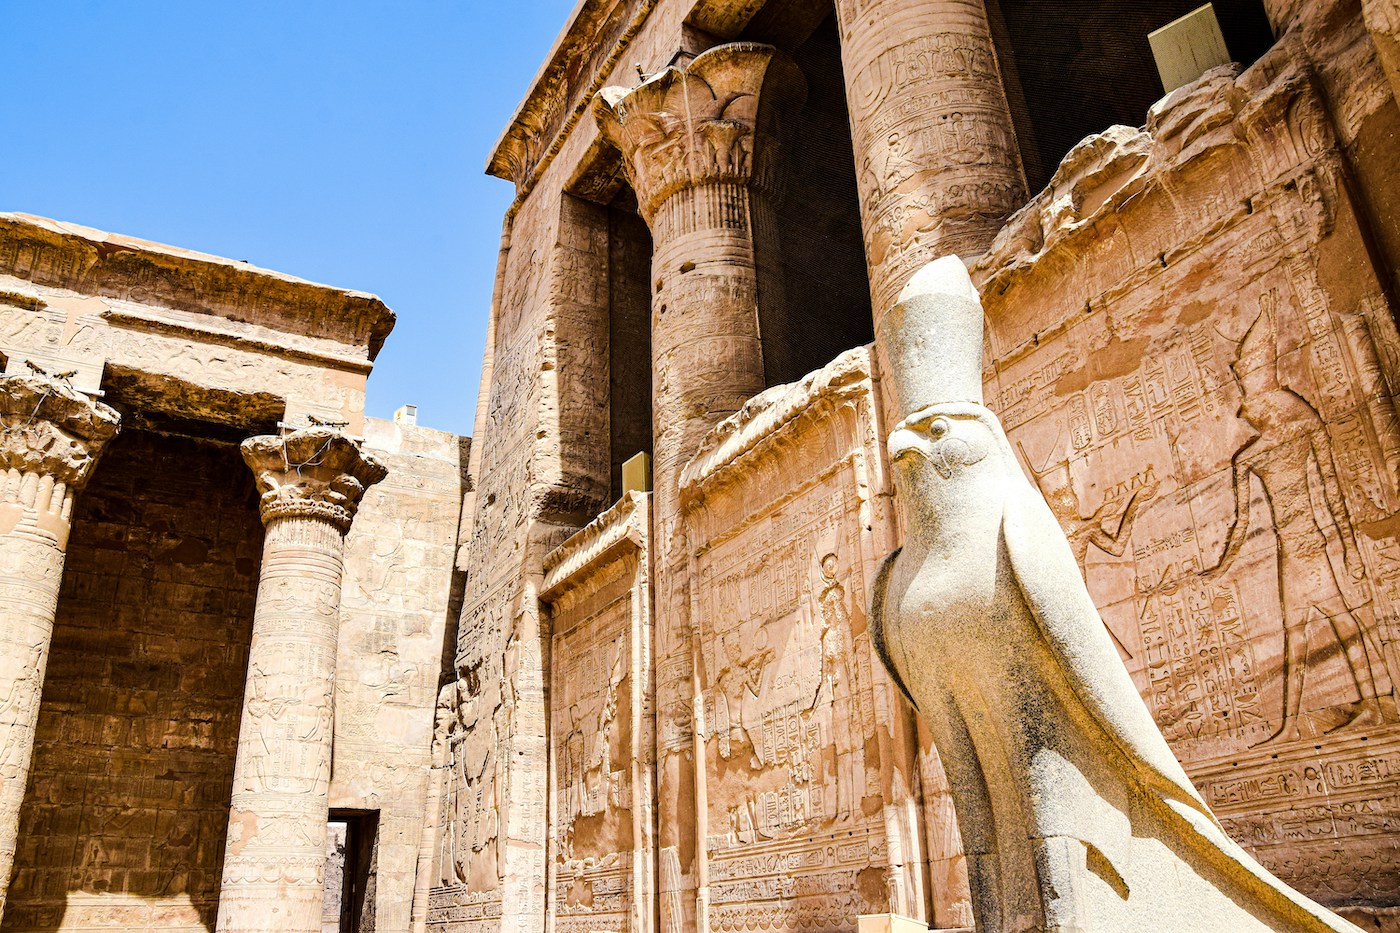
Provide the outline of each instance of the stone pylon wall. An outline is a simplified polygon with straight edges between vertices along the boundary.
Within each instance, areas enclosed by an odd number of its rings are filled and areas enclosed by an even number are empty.
[[[1367,225],[1332,118],[1296,44],[1283,42],[1247,72],[1215,71],[1154,107],[1144,131],[1119,128],[1087,141],[1068,156],[1051,187],[1006,229],[976,271],[987,305],[989,344],[986,395],[1069,537],[1121,654],[1172,747],[1229,831],[1279,877],[1330,907],[1392,902],[1399,878],[1393,829],[1400,776],[1400,718],[1395,707],[1398,574],[1393,522],[1400,511],[1400,424],[1395,411],[1397,335],[1383,280],[1363,245]],[[1108,171],[1117,180],[1085,200],[1090,177]],[[1062,213],[1051,201],[1085,205]]]

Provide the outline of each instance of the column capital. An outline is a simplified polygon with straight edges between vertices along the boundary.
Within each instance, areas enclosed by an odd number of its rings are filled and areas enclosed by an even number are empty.
[[[118,432],[121,417],[113,409],[64,384],[25,376],[0,376],[0,471],[15,471],[47,477],[73,491],[82,487],[105,446]]]
[[[388,468],[362,449],[360,443],[333,429],[312,428],[295,431],[286,435],[260,435],[245,440],[240,447],[244,460],[253,471],[261,498],[261,514],[265,526],[279,519],[296,517],[321,519],[337,528],[341,534],[348,532],[365,489],[386,477]]]
[[[594,99],[593,113],[602,134],[622,152],[627,174],[637,194],[642,215],[650,221],[663,201],[679,190],[721,182],[748,184],[754,173],[755,138],[760,132],[760,93],[781,95],[783,104],[800,103],[805,95],[805,81],[796,66],[775,47],[756,43],[738,42],[712,47],[681,67],[669,66],[634,88],[612,86],[603,88]]]

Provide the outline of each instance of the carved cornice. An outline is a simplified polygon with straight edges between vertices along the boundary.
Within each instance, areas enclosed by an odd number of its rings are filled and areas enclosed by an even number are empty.
[[[396,315],[375,295],[318,284],[242,262],[26,214],[0,213],[0,273],[47,287],[264,326],[273,331],[327,340],[352,348],[351,356],[373,361],[394,323]]]
[[[584,0],[576,9],[574,18],[555,42],[525,99],[521,102],[492,151],[486,166],[487,174],[514,182],[518,194],[507,214],[512,216],[553,160],[581,118],[586,115],[591,100],[605,82],[657,6],[658,0]]]
[[[627,175],[637,193],[641,212],[650,222],[660,205],[675,192],[700,185],[723,183],[749,184],[755,174],[755,138],[761,134],[759,93],[781,95],[775,106],[800,102],[806,86],[798,69],[774,47],[755,43],[737,42],[710,48],[683,67],[669,66],[635,88],[604,87],[594,100],[594,115],[603,135],[621,151]]]
[[[66,385],[41,379],[13,375],[0,377],[0,470],[51,477],[55,483],[62,483],[71,491],[76,491],[84,485],[105,446],[119,431],[120,416],[111,408]]]
[[[826,404],[840,404],[868,393],[874,374],[872,351],[869,344],[843,352],[824,367],[791,384],[775,386],[749,400],[742,409],[719,423],[703,438],[695,455],[683,468],[680,482],[682,501],[691,504],[701,495],[702,489],[720,477],[743,473],[741,465],[751,457],[782,445],[784,432],[788,425]]]
[[[1132,246],[1118,246],[1114,255],[1156,256],[1163,268],[1282,200],[1286,215],[1314,226],[1319,239],[1334,223],[1335,182],[1328,177],[1341,167],[1340,145],[1321,92],[1296,37],[1285,37],[1247,70],[1233,64],[1216,67],[1153,104],[1142,129],[1115,126],[1080,142],[1064,158],[1049,183],[1009,220],[969,272],[984,301],[987,319],[998,323],[993,344],[997,368],[1002,371],[1033,352],[1071,322],[1066,315],[1020,320],[1014,332],[1001,317],[1002,307],[1015,304],[1017,288],[1054,296],[1088,313],[1136,289],[1160,271],[1157,263],[1138,263],[1129,274],[1107,262],[1083,262],[1083,258],[1126,230],[1132,230]],[[1203,179],[1230,178],[1229,196],[1207,201]],[[1181,191],[1194,191],[1193,199],[1182,199]]]
[[[244,460],[253,471],[261,498],[261,513],[265,526],[283,518],[315,518],[331,524],[343,534],[348,532],[365,490],[385,477],[388,469],[346,435],[330,429],[315,428],[296,431],[285,436],[261,435],[244,440],[241,448]]]
[[[587,572],[629,550],[643,551],[647,546],[649,493],[629,491],[615,504],[546,555],[543,563],[544,579],[540,591],[540,598],[551,603],[570,589],[572,584]]]

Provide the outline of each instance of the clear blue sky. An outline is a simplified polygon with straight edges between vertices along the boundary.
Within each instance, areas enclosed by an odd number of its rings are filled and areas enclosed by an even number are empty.
[[[308,279],[378,293],[400,317],[369,381],[368,413],[387,418],[400,403],[417,403],[422,425],[471,434],[501,222],[514,186],[482,174],[487,156],[574,6],[574,0],[275,0],[230,3],[205,0],[0,0],[0,31],[6,38],[5,142],[0,147],[0,210],[32,213],[234,258]]]

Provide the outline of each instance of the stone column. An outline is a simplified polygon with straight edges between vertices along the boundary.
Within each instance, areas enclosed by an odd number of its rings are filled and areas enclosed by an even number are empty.
[[[365,489],[385,477],[387,470],[342,433],[310,428],[286,435],[252,437],[241,445],[244,459],[255,473],[266,530],[235,769],[217,924],[219,933],[320,933],[333,727],[333,697],[345,537]]]
[[[703,763],[690,726],[692,655],[685,548],[678,497],[680,473],[707,431],[765,388],[753,238],[754,199],[761,197],[766,176],[764,142],[782,109],[801,100],[804,85],[799,71],[773,47],[749,43],[734,43],[709,49],[681,68],[669,67],[633,89],[611,87],[601,90],[593,108],[601,131],[622,153],[625,170],[653,236],[652,352],[654,503],[657,540],[657,643],[658,781],[661,930],[705,929],[703,852],[694,843],[698,814],[685,809],[703,783]]]
[[[884,4],[874,0],[836,0],[874,312],[877,323],[916,270],[939,255],[958,254],[967,260],[985,251],[1006,219],[1026,201],[1025,182],[1017,142],[997,62],[983,0],[909,0]]]
[[[86,482],[106,443],[118,432],[119,418],[115,411],[64,385],[18,376],[0,376],[0,916],[3,912],[16,847],[19,818],[32,760],[34,737],[71,522],[74,497]]]

